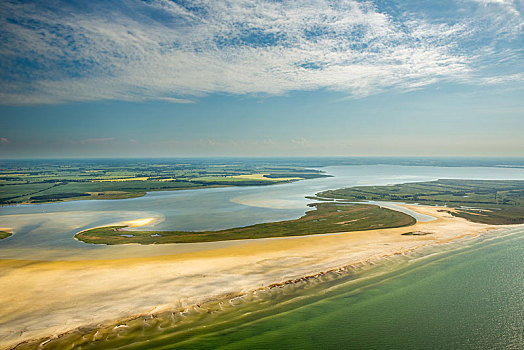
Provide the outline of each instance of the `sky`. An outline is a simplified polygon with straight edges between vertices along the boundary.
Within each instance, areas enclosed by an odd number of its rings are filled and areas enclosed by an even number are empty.
[[[0,1],[0,158],[263,156],[465,156],[524,157],[524,1],[520,0],[281,1],[214,0],[210,1],[124,0],[102,1],[5,1]]]

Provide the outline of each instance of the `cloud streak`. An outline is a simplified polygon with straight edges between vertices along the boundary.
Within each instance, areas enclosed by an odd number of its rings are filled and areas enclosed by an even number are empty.
[[[453,18],[427,16],[422,12],[399,6],[396,11],[365,1],[254,1],[240,0],[194,1],[190,2],[159,0],[142,1],[122,0],[109,2],[5,1],[0,4],[1,23],[0,52],[1,73],[0,103],[11,105],[103,100],[120,100],[129,101],[160,100],[173,103],[190,103],[197,97],[213,93],[279,95],[290,91],[325,89],[342,92],[351,97],[367,96],[389,89],[412,90],[440,81],[474,82],[482,70],[492,67],[479,52],[488,53],[502,41],[511,42],[518,39],[522,29],[522,15],[512,1],[459,1],[457,6],[465,6],[471,10],[468,16]],[[510,53],[517,56],[506,65],[510,66],[522,56],[510,46]],[[491,73],[492,82],[510,80]],[[512,76],[519,72],[508,72]]]

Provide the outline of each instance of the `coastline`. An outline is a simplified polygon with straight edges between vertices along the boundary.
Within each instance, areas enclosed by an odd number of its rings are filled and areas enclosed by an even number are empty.
[[[0,260],[0,265],[5,273],[0,278],[0,285],[4,292],[0,297],[0,304],[7,306],[0,312],[3,320],[0,326],[0,347],[9,348],[26,341],[56,337],[81,327],[98,328],[113,324],[118,320],[122,322],[171,310],[183,310],[217,299],[245,294],[253,291],[315,278],[324,274],[354,266],[369,264],[394,255],[403,254],[427,246],[445,243],[468,236],[474,237],[496,228],[516,226],[496,226],[473,223],[438,210],[450,208],[413,206],[406,207],[419,213],[436,217],[434,221],[418,222],[412,226],[388,229],[307,236],[250,240],[234,245],[188,253],[144,258],[87,261],[44,261]],[[428,234],[406,236],[401,234],[412,231],[420,231]]]
[[[198,190],[216,188],[241,187],[267,186],[278,185],[300,181],[309,179],[297,177],[295,178],[278,178],[274,179],[270,178],[265,178],[264,180],[254,179],[256,181],[267,181],[266,183],[254,184],[209,184],[211,185],[202,184],[190,187],[171,188],[151,189],[145,189],[142,191],[135,192],[115,191],[107,191],[110,192],[123,192],[121,193],[106,193],[103,195],[94,195],[100,192],[97,191],[85,192],[87,196],[83,196],[67,198],[62,198],[58,200],[44,200],[36,202],[28,201],[8,203],[4,202],[0,203],[0,207],[4,206],[8,207],[11,206],[26,205],[45,204],[66,202],[75,201],[98,200],[114,200],[131,199],[143,197],[152,192],[168,192],[175,191]],[[331,177],[331,175],[326,175],[324,174],[315,178]]]

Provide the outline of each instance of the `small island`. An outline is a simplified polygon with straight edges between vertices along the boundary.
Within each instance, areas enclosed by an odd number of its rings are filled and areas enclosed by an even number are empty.
[[[12,236],[12,232],[6,229],[0,229],[0,240],[7,238],[11,236]]]
[[[189,243],[276,237],[299,236],[306,235],[368,230],[408,226],[417,223],[414,218],[406,214],[374,205],[366,204],[336,203],[316,203],[310,205],[316,209],[307,212],[300,219],[277,222],[259,224],[243,227],[214,231],[193,232],[183,231],[132,231],[124,230],[128,225],[120,225],[95,228],[76,233],[75,238],[85,243],[104,244],[110,245],[135,243],[142,244]]]

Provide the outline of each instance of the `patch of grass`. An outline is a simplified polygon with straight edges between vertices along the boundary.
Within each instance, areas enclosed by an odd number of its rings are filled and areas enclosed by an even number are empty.
[[[176,243],[188,243],[276,237],[296,236],[366,230],[406,226],[414,224],[417,220],[406,214],[373,205],[363,204],[350,204],[318,203],[313,205],[315,209],[307,212],[300,219],[261,224],[215,231],[192,232],[182,231],[125,231],[125,226],[111,226],[87,230],[74,235],[78,240],[88,243],[113,245],[130,243],[149,244]],[[133,235],[129,237],[121,235]]]
[[[490,224],[519,224],[524,223],[524,181],[516,180],[456,180],[443,179],[435,181],[401,184],[386,186],[361,186],[321,192],[317,196],[325,198],[338,199],[353,201],[378,200],[383,201],[392,201],[445,206],[457,209],[449,213],[455,216],[462,217],[474,222]]]
[[[10,237],[13,234],[10,232],[4,231],[0,231],[0,240],[3,239]]]
[[[28,199],[34,202],[42,202],[57,201],[68,198],[72,198],[89,196],[89,194],[85,193],[76,193],[74,192],[72,193],[67,192],[65,193],[50,194],[44,195],[32,196]]]
[[[421,236],[433,234],[429,232],[414,231],[410,231],[410,232],[403,233],[400,235],[409,236]]]

